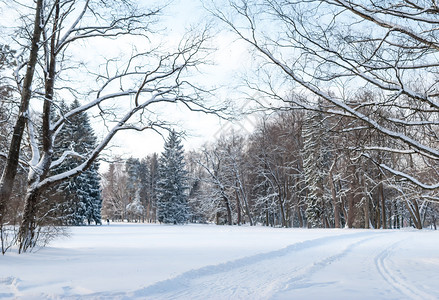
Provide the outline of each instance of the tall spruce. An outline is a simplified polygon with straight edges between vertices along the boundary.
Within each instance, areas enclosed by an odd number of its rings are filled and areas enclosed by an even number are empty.
[[[72,184],[71,180],[68,180],[51,187],[42,194],[45,200],[41,203],[46,203],[45,207],[41,208],[42,213],[53,212],[48,215],[51,219],[51,222],[55,224],[72,225],[76,223],[75,219],[76,201],[76,193]],[[71,150],[71,127],[67,124],[62,127],[55,140],[56,149],[53,156],[55,160],[60,159],[65,151]],[[59,174],[66,171],[72,163],[72,158],[66,158],[64,162],[56,167],[50,172],[53,174]],[[58,113],[52,112],[52,117],[56,120],[63,117],[64,113],[68,111],[68,107],[64,101],[59,104]]]
[[[139,159],[130,157],[125,164],[125,171],[127,175],[127,188],[129,197],[128,202],[129,202],[126,206],[126,211],[127,219],[137,221],[143,218],[144,208],[141,192],[143,183],[142,178],[143,172],[142,165]]]
[[[148,208],[148,198],[149,176],[149,169],[148,162],[146,159],[142,159],[139,164],[138,170],[139,186],[137,191],[140,203],[142,208],[143,208],[141,218],[142,216],[142,222],[146,222],[144,221],[147,220]]]
[[[99,162],[94,162],[88,169],[78,176],[72,179],[78,194],[78,213],[77,215],[78,225],[85,221],[89,224],[93,221],[98,225],[101,221],[101,213],[102,199],[100,185],[99,166]],[[79,153],[87,153],[93,150],[96,146],[96,137],[90,123],[87,113],[83,112],[73,117],[70,123],[72,138],[71,136],[73,150]],[[79,101],[75,100],[71,106],[71,110],[72,110],[80,106]]]
[[[159,221],[165,223],[182,224],[187,222],[189,218],[189,207],[187,199],[187,194],[186,190],[188,189],[187,180],[187,172],[185,169],[184,152],[180,137],[173,129],[164,145],[164,150],[159,160],[159,175],[158,188],[157,211]]]
[[[148,168],[148,172],[146,180],[147,185],[146,192],[147,201],[146,204],[147,211],[146,212],[146,216],[149,222],[157,222],[157,206],[158,184],[159,177],[158,168],[158,157],[157,153],[153,153],[146,158],[146,163]]]
[[[93,221],[96,225],[101,223],[101,211],[102,201],[100,185],[99,166],[99,162],[94,162],[91,167],[78,176],[63,182],[50,190],[48,195],[55,203],[57,218],[61,219],[63,224],[72,225],[81,225],[85,223],[91,224]],[[95,148],[96,138],[88,117],[87,113],[81,113],[69,119],[59,133],[55,142],[57,146],[55,155],[55,159],[61,157],[65,151],[74,151],[79,154],[85,154]],[[63,163],[54,170],[54,174],[60,173],[73,168],[81,163],[81,159],[77,157],[68,157]],[[70,109],[74,109],[80,106],[79,101],[75,100],[71,105]],[[60,106],[61,113],[68,110],[66,106],[63,102]]]

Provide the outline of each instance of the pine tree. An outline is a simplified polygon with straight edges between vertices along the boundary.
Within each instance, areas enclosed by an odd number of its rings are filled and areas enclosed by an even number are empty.
[[[157,208],[158,182],[159,178],[158,169],[158,156],[156,152],[146,158],[146,163],[148,171],[146,175],[146,185],[147,183],[146,192],[146,209],[147,209],[146,213],[147,217],[150,222],[157,222]]]
[[[189,218],[189,207],[187,199],[187,171],[185,170],[184,153],[180,138],[175,131],[171,131],[169,136],[164,146],[164,150],[159,160],[159,175],[158,188],[157,211],[159,221],[165,223],[182,224],[187,222]]]
[[[39,209],[45,214],[49,211],[54,212],[48,215],[51,219],[51,222],[55,224],[70,225],[74,224],[73,219],[75,212],[76,193],[74,191],[70,180],[51,187],[45,192],[43,196],[45,200],[41,202],[46,206]],[[55,141],[56,149],[54,155],[54,160],[59,159],[65,151],[71,150],[70,127],[63,126],[57,135]],[[57,112],[52,111],[52,117],[55,121],[62,117],[69,109],[65,102],[63,100],[58,106]],[[71,158],[67,158],[64,162],[53,169],[51,174],[58,174],[67,171],[69,167]]]
[[[79,201],[77,208],[77,219],[79,225],[85,221],[87,221],[89,225],[93,220],[96,224],[101,224],[101,212],[102,200],[100,187],[99,166],[99,162],[94,162],[89,169],[73,179]],[[70,121],[72,146],[75,151],[79,153],[86,153],[93,150],[96,145],[96,137],[92,128],[87,113],[80,113],[72,118]],[[72,110],[80,106],[79,101],[75,100],[72,104],[70,108]]]
[[[138,169],[138,174],[139,186],[137,191],[140,203],[143,208],[141,218],[142,216],[142,218],[143,223],[148,216],[148,210],[147,212],[148,204],[148,199],[149,177],[149,169],[148,162],[146,159],[142,159],[140,162]]]
[[[47,197],[56,202],[56,214],[57,218],[61,218],[63,224],[72,225],[80,225],[93,222],[97,224],[101,224],[101,212],[102,200],[100,187],[99,162],[95,162],[85,171],[76,177],[61,183],[47,191]],[[80,113],[67,121],[58,134],[55,143],[57,146],[55,155],[55,159],[59,158],[65,151],[73,150],[79,154],[84,154],[93,149],[96,143],[96,139],[87,114],[85,113]],[[80,164],[80,159],[76,157],[69,157],[59,166],[53,170],[54,174],[60,173],[73,168]],[[60,114],[68,110],[66,104],[60,103]],[[80,106],[79,101],[75,100],[69,108],[74,109]],[[58,118],[63,116],[59,115]]]
[[[143,185],[146,185],[142,177],[146,176],[145,172],[144,167],[139,159],[130,157],[125,163],[125,171],[127,175],[127,187],[129,198],[129,202],[126,206],[127,218],[140,221],[140,218],[143,217],[144,207],[143,203],[142,198]]]
[[[125,173],[126,171],[128,177],[127,188],[132,199],[134,199],[134,196],[138,188],[140,180],[139,175],[140,163],[139,159],[131,157],[126,160],[125,165]]]

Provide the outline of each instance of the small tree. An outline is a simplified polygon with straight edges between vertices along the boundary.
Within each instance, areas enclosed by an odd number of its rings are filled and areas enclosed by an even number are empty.
[[[176,132],[172,130],[165,144],[163,152],[159,160],[159,164],[158,201],[157,205],[158,213],[158,218],[160,222],[167,223],[182,224],[187,222],[189,218],[189,209],[186,190],[188,189],[187,182],[187,171],[185,170],[184,153],[180,138]]]
[[[132,220],[136,222],[139,221],[140,223],[141,218],[143,215],[144,207],[141,202],[140,197],[140,191],[138,188],[135,194],[134,199],[126,206],[126,210],[129,215],[131,219]]]

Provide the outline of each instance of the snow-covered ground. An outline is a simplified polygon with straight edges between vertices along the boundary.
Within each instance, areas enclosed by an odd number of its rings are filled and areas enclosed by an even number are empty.
[[[259,227],[236,227],[205,225],[174,226],[114,223],[109,225],[72,228],[71,238],[55,241],[48,247],[31,254],[19,255],[12,251],[0,258],[0,299],[249,299],[439,299],[439,231],[391,230],[330,230],[278,229]]]

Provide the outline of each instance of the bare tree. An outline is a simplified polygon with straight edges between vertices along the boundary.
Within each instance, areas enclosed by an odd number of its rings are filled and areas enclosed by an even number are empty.
[[[31,97],[31,87],[38,57],[39,43],[42,30],[42,23],[41,16],[43,12],[43,0],[39,0],[36,2],[35,13],[35,17],[33,25],[33,33],[30,40],[30,45],[29,58],[26,64],[26,71],[23,82],[20,81],[19,87],[21,94],[21,99],[18,118],[16,120],[10,144],[5,167],[0,182],[0,224],[3,224],[3,216],[5,215],[6,205],[11,196],[13,186],[18,167],[21,143],[27,120],[27,114]]]
[[[267,225],[288,227],[293,226],[296,217],[299,227],[304,227],[304,221],[302,217],[303,195],[302,181],[303,173],[302,153],[303,143],[301,132],[303,117],[301,113],[290,111],[263,118],[258,125],[256,131],[250,136],[247,149],[247,158],[251,176],[252,194],[261,219],[263,215]]]
[[[21,81],[21,71],[20,66],[15,73],[22,97],[19,117],[16,126],[16,132],[9,148],[8,163],[2,176],[0,209],[5,210],[4,204],[10,196],[10,189],[13,184],[20,152],[20,145],[26,124],[32,156],[28,162],[28,178],[24,209],[18,235],[19,251],[24,252],[35,247],[42,224],[36,217],[36,208],[42,191],[52,185],[77,175],[89,168],[116,133],[126,130],[159,130],[167,127],[167,122],[154,115],[154,107],[161,103],[179,103],[190,110],[213,112],[202,102],[202,95],[206,92],[185,80],[185,76],[194,68],[203,63],[205,56],[209,50],[205,45],[208,38],[207,31],[193,32],[187,34],[174,50],[160,49],[152,45],[147,49],[146,45],[152,33],[150,26],[161,11],[161,7],[148,10],[141,9],[129,1],[77,0],[39,0],[34,11],[34,35],[30,41],[31,47],[25,75],[25,80]],[[93,113],[100,117],[107,130],[95,148],[84,155],[66,150],[59,159],[53,160],[53,154],[57,146],[54,142],[62,127],[73,117],[82,112]],[[122,42],[135,37],[139,47],[139,52],[135,47],[125,60],[107,59],[103,68],[90,65],[95,71],[87,73],[87,59],[80,63],[75,63],[74,55],[81,44],[80,41],[114,43]],[[85,78],[89,74],[96,76],[96,84],[90,93],[81,93],[81,87],[76,85],[78,80],[72,80],[72,68],[75,73],[83,71]],[[58,109],[58,103],[66,96],[72,98],[80,98],[82,105],[68,112],[60,112],[62,118],[53,119],[53,112]],[[52,176],[49,172],[52,168],[62,165],[67,157],[76,157],[80,162],[77,166],[62,173]],[[42,103],[42,112],[37,112],[29,109],[30,100]],[[36,69],[38,74],[33,78]]]
[[[123,221],[126,217],[126,208],[128,204],[129,196],[127,193],[128,190],[127,185],[127,175],[124,171],[124,167],[122,163],[114,163],[114,162],[109,165],[108,171],[103,174],[102,179],[102,187],[103,199],[102,212],[103,218],[110,219],[116,221]]]
[[[226,221],[228,225],[233,225],[232,214],[232,197],[230,193],[230,180],[229,175],[225,171],[225,160],[219,148],[215,147],[208,149],[205,146],[201,151],[198,159],[195,158],[198,165],[205,171],[206,175],[199,179],[207,183],[208,187],[204,188],[209,191],[205,193],[207,198],[205,202],[209,199],[213,202],[211,206],[216,207],[215,216],[219,224],[219,215],[220,211],[225,210],[226,212]]]
[[[236,133],[233,131],[229,136],[218,141],[218,145],[221,150],[224,161],[224,168],[229,175],[230,183],[232,184],[231,188],[235,194],[236,202],[236,206],[238,217],[238,224],[241,224],[241,212],[243,212],[251,226],[255,225],[253,219],[250,202],[251,200],[249,196],[250,194],[247,180],[248,160],[245,155],[245,146],[246,142],[245,137]]]
[[[295,107],[316,110],[315,101],[311,95],[328,102],[325,112],[357,120],[356,127],[344,128],[348,130],[355,130],[360,127],[373,129],[392,141],[393,148],[371,145],[366,149],[357,149],[366,157],[371,157],[375,151],[393,152],[420,160],[427,158],[437,160],[439,155],[436,145],[438,138],[437,134],[439,106],[438,102],[437,55],[439,48],[438,40],[439,6],[433,1],[341,1],[337,0],[285,1],[243,1],[231,2],[231,10],[211,8],[212,12],[243,40],[247,42],[262,60],[260,76],[268,74],[266,81],[249,81],[249,86],[274,99]],[[422,179],[415,173],[405,172],[396,165],[391,166],[385,162],[375,161],[380,168],[428,190],[439,188],[438,176]],[[355,98],[354,94],[363,89],[373,90],[379,96],[371,101]],[[383,108],[391,113],[385,116],[369,113]],[[284,90],[287,85],[294,91],[294,96]],[[425,139],[425,135],[433,137],[434,143],[429,139]],[[431,171],[435,174],[435,166],[431,165]]]

